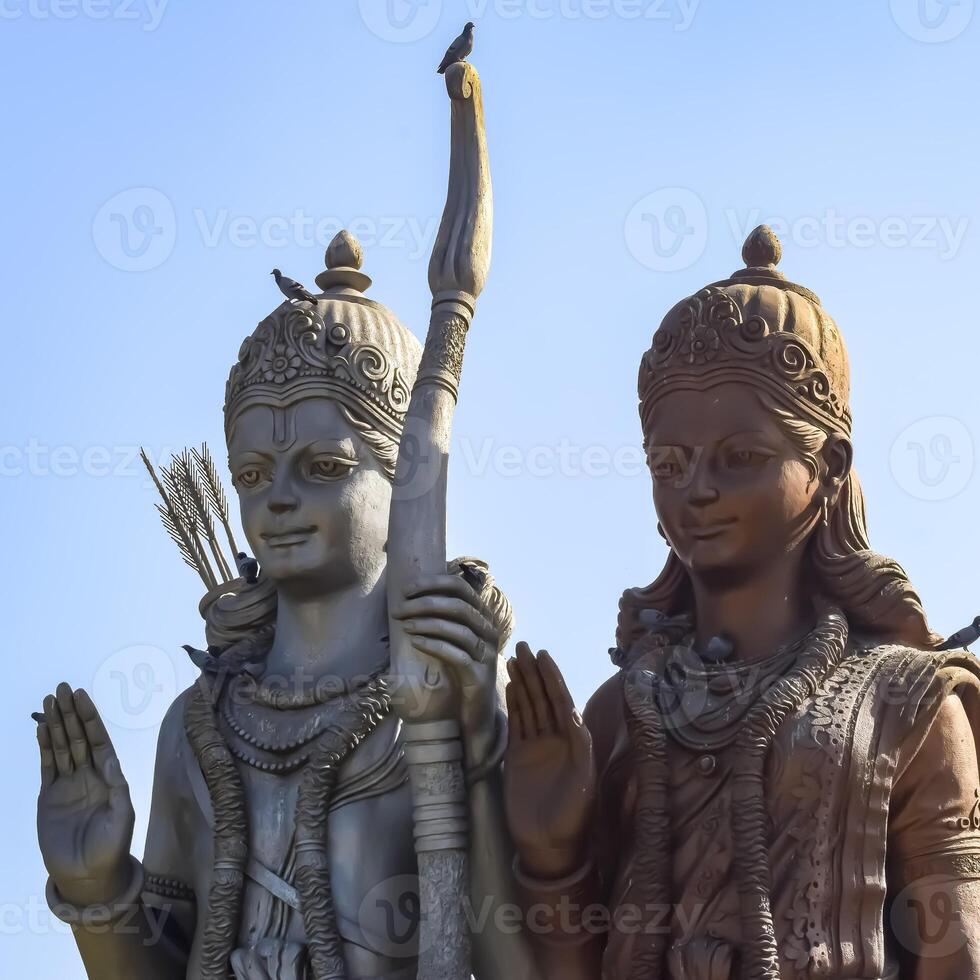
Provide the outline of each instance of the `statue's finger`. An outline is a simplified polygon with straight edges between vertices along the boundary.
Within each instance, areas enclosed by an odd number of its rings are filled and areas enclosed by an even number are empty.
[[[506,685],[505,696],[508,718],[508,744],[517,744],[523,742],[526,737],[526,730],[523,715],[517,693],[517,685],[513,680]]]
[[[71,775],[74,770],[71,753],[63,721],[56,697],[49,694],[44,701],[44,712],[51,739],[54,754],[57,773],[64,776]]]
[[[523,679],[530,701],[533,712],[533,719],[538,731],[542,733],[557,731],[557,725],[553,715],[550,703],[544,689],[536,659],[525,643],[517,646],[517,665]]]
[[[113,750],[106,754],[99,767],[99,772],[110,790],[110,800],[123,801],[128,799],[129,790],[128,784],[122,771],[121,763]]]
[[[405,593],[405,598],[412,598],[424,595],[434,594],[455,596],[471,604],[479,603],[479,594],[462,576],[446,573],[421,576],[407,586]]]
[[[532,707],[526,684],[517,659],[513,657],[507,664],[508,673],[511,679],[510,686],[513,690],[513,696],[519,708],[523,725],[524,737],[531,738],[540,731],[536,724],[534,711]],[[519,643],[516,652],[520,653],[525,644]]]
[[[540,676],[559,730],[563,733],[567,733],[573,721],[575,706],[562,674],[556,663],[547,650],[541,650],[537,657]]]
[[[453,667],[464,670],[472,667],[472,659],[467,651],[448,641],[426,636],[412,636],[412,644],[415,649]]]
[[[36,735],[40,752],[41,774],[42,787],[50,786],[54,781],[57,775],[55,760],[49,730],[46,722],[42,721],[37,724]]]
[[[392,613],[393,618],[400,620],[425,617],[440,617],[464,625],[489,642],[496,644],[499,634],[480,609],[458,597],[430,594],[407,600],[396,607]]]
[[[56,695],[60,712],[64,722],[73,761],[76,767],[91,765],[91,756],[89,750],[88,740],[81,722],[77,714],[73,691],[67,683],[58,684]]]
[[[441,618],[421,618],[408,620],[403,628],[413,637],[423,637],[448,641],[465,652],[470,662],[486,663],[491,657],[495,657],[495,647],[474,632],[470,627]]]
[[[96,707],[88,693],[83,689],[79,688],[75,693],[74,699],[77,713],[86,734],[95,765],[105,777],[105,768],[107,761],[116,757],[115,751],[108,733]]]

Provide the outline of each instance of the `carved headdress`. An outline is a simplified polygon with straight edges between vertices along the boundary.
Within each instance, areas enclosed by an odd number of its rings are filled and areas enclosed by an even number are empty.
[[[642,359],[639,375],[640,412],[644,430],[648,430],[652,407],[663,394],[679,388],[703,388],[716,381],[743,381],[762,386],[823,429],[849,436],[851,427],[848,359],[840,331],[812,292],[790,281],[776,268],[783,250],[771,228],[761,225],[750,234],[741,251],[746,267],[725,280],[710,285],[672,307],[654,335],[652,347]]]
[[[400,435],[422,351],[419,341],[385,306],[363,295],[372,280],[360,270],[363,252],[355,237],[345,230],[336,235],[326,252],[326,270],[315,279],[321,292],[314,303],[287,301],[266,317],[243,343],[227,383],[224,408],[226,433],[238,412],[255,403],[285,406],[310,395],[327,395],[361,415],[366,412],[373,423],[396,443]]]
[[[652,346],[642,357],[638,378],[639,414],[646,439],[656,403],[670,391],[684,389],[702,390],[723,382],[745,382],[767,393],[792,413],[829,433],[850,439],[849,370],[847,354],[839,328],[811,291],[790,281],[776,268],[783,249],[771,228],[761,225],[750,234],[741,251],[747,267],[681,301],[668,312],[654,335]],[[921,604],[901,564],[870,549],[863,494],[853,466],[828,513],[812,534],[808,555],[813,586],[845,612],[853,629],[926,649],[935,648],[942,640],[929,629]],[[693,597],[687,572],[671,548],[664,570],[650,586],[626,590],[621,600],[614,661],[622,665],[633,644],[647,633],[652,614],[693,614]]]

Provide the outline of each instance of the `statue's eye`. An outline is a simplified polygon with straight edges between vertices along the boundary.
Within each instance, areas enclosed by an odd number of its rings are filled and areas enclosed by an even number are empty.
[[[239,470],[235,477],[234,481],[236,485],[249,489],[256,487],[263,480],[263,473],[260,467],[256,466],[246,466]]]
[[[310,476],[322,480],[334,481],[343,479],[348,476],[357,464],[357,460],[338,456],[318,456],[310,463]]]
[[[649,464],[652,476],[657,480],[670,480],[678,478],[682,474],[684,461],[679,450],[672,449],[656,448],[651,451],[649,457]]]
[[[729,465],[735,468],[745,468],[757,465],[766,458],[760,453],[747,449],[733,450],[728,456],[728,461]]]

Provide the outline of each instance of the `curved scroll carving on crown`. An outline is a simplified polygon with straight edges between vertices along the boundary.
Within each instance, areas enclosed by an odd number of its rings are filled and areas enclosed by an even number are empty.
[[[238,362],[232,370],[227,384],[226,405],[230,403],[245,390],[255,384],[285,385],[297,378],[328,377],[345,382],[357,389],[388,414],[400,420],[408,408],[411,391],[400,370],[382,349],[372,344],[354,341],[349,327],[341,322],[326,323],[317,311],[284,305],[261,322],[254,333],[244,341],[240,349]]]
[[[657,382],[673,373],[690,371],[692,367],[744,363],[780,380],[796,395],[807,400],[836,419],[848,420],[848,409],[832,387],[820,360],[801,337],[788,331],[773,331],[762,316],[743,317],[743,312],[734,298],[719,287],[706,287],[689,298],[679,317],[660,327],[654,335],[652,348],[644,357],[644,368]]]

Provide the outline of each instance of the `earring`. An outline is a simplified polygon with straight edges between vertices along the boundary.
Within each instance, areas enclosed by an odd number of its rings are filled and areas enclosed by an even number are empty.
[[[822,522],[824,526],[829,526],[829,500],[826,495],[822,497],[821,507],[822,511]]]

